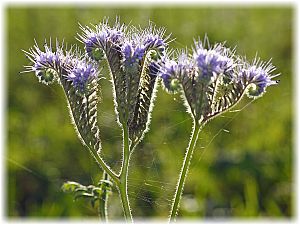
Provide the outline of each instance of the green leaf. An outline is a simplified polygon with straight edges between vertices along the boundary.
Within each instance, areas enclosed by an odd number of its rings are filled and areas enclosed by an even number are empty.
[[[61,186],[63,187],[61,187],[64,192],[70,192],[68,193],[73,192],[78,188],[83,186],[82,185],[76,182],[72,181],[68,181],[66,182]]]

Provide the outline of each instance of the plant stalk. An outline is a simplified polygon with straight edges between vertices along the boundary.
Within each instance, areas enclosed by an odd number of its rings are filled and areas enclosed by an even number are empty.
[[[109,185],[108,183],[102,182],[100,186],[102,190],[102,193],[99,200],[98,212],[99,214],[100,220],[104,222],[108,222],[107,204],[108,200],[108,194],[109,194],[107,189]],[[109,177],[107,173],[104,171],[103,170],[103,175],[102,180],[105,181],[109,181]]]
[[[111,179],[115,182],[117,186],[120,184],[120,181],[118,177],[105,162],[101,156],[100,157],[99,153],[92,149],[93,148],[88,147],[89,150],[92,155],[95,159],[98,164],[103,170],[104,171],[108,174]]]
[[[127,186],[128,172],[130,157],[130,150],[129,135],[128,126],[123,124],[123,161],[121,170],[120,175],[120,185],[118,185],[119,189],[119,191],[122,203],[126,222],[133,222],[132,216],[131,213],[130,205],[128,197]]]
[[[194,150],[198,139],[198,135],[201,129],[201,125],[198,122],[194,121],[193,129],[192,132],[189,144],[187,149],[179,177],[176,190],[173,201],[171,212],[169,218],[169,222],[174,222],[176,221],[177,211],[178,211],[182,193],[183,191],[185,182],[189,168],[191,160],[192,159]]]

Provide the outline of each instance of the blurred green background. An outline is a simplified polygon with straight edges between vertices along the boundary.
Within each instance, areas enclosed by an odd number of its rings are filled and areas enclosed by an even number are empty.
[[[91,5],[87,6],[20,6],[6,5],[6,47],[7,134],[5,163],[6,167],[6,214],[8,218],[26,217],[77,218],[82,217],[97,218],[97,211],[85,200],[73,201],[72,195],[63,193],[60,188],[63,182],[69,180],[77,181],[85,185],[96,184],[102,175],[94,161],[78,139],[71,124],[62,90],[57,85],[46,86],[38,82],[33,73],[20,75],[24,65],[30,64],[20,49],[28,50],[34,43],[34,39],[42,46],[45,39],[57,38],[71,44],[79,44],[74,37],[79,30],[78,23],[85,25],[98,23],[105,17],[110,17],[112,23],[117,14],[125,24],[147,26],[149,19],[159,26],[163,26],[177,39],[169,45],[175,49],[193,45],[193,38],[202,37],[207,34],[211,43],[226,41],[226,46],[237,47],[237,53],[252,59],[256,53],[264,60],[271,58],[282,75],[278,86],[270,87],[264,97],[251,103],[249,99],[244,99],[235,109],[243,109],[238,112],[229,112],[211,121],[205,128],[201,134],[186,184],[179,214],[185,218],[265,218],[291,218],[294,214],[295,190],[294,186],[293,115],[293,92],[292,85],[294,77],[292,66],[293,58],[293,28],[294,10],[292,6],[207,6],[203,5],[173,6],[156,6],[124,7]],[[163,219],[167,218],[181,164],[190,134],[192,122],[185,110],[178,95],[173,96],[165,93],[159,88],[150,128],[144,140],[137,148],[133,155],[129,175],[129,191],[134,217]],[[104,157],[115,170],[119,170],[121,155],[121,131],[115,122],[110,81],[106,79],[101,81],[102,89],[102,102],[99,106],[99,114]],[[123,213],[115,188],[109,202],[109,219],[120,219]]]

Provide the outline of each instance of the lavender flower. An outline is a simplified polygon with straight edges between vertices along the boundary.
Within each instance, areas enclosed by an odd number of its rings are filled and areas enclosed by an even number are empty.
[[[159,59],[163,56],[164,56],[165,49],[167,45],[166,40],[165,40],[161,38],[162,34],[157,34],[153,33],[152,29],[150,29],[145,31],[141,31],[137,33],[131,33],[131,34],[124,42],[122,46],[122,52],[124,56],[125,67],[126,66],[131,66],[135,63],[141,64],[141,62],[146,56],[146,54],[150,53],[150,58],[155,61]]]
[[[205,49],[202,43],[200,42],[195,44],[195,49],[193,49],[193,55],[191,56],[184,52],[180,53],[176,60],[170,59],[166,59],[165,63],[160,69],[160,76],[163,82],[165,88],[168,92],[175,93],[181,90],[187,105],[188,110],[197,121],[201,122],[205,122],[211,118],[225,111],[236,104],[242,97],[246,93],[248,97],[255,98],[262,96],[268,86],[276,84],[278,82],[271,79],[278,75],[269,75],[276,69],[273,65],[255,60],[252,65],[243,60],[238,57],[229,49],[218,43],[212,48]]]
[[[266,88],[269,86],[274,85],[278,83],[278,81],[272,80],[273,78],[278,76],[278,74],[274,75],[270,75],[275,69],[275,67],[269,62],[265,64],[262,62],[259,63],[259,60],[253,60],[256,61],[253,65],[245,64],[243,68],[241,68],[238,74],[238,78],[240,82],[241,82],[245,85],[249,86],[247,93],[248,98],[256,98],[261,96],[266,92]]]
[[[167,43],[166,44],[166,40],[162,39],[159,34],[149,34],[144,38],[143,42],[143,46],[144,45],[146,49],[156,49],[158,53],[158,55],[163,55],[165,51]]]
[[[52,47],[50,46],[45,45],[45,50],[43,51],[38,47],[37,43],[36,43],[33,48],[31,48],[28,52],[24,51],[25,54],[33,64],[33,65],[29,66],[25,66],[26,70],[23,72],[35,72],[35,74],[39,80],[41,82],[47,85],[52,83],[56,80],[58,75],[57,72],[59,69],[61,62],[62,58],[60,54],[57,53],[52,51]]]
[[[165,89],[169,92],[173,93],[177,93],[179,90],[178,80],[177,76],[187,68],[183,61],[178,60],[178,62],[177,62],[173,60],[169,60],[167,61],[166,61],[160,75],[163,81]]]
[[[117,23],[112,27],[108,26],[108,21],[104,21],[104,22],[99,24],[99,25],[94,26],[94,29],[87,27],[80,26],[80,27],[83,32],[82,36],[78,34],[79,37],[79,41],[83,42],[85,46],[87,55],[93,59],[97,61],[101,60],[109,51],[110,48],[115,45],[118,45],[122,39],[124,35],[125,26],[124,25],[120,25],[119,22],[115,22]]]
[[[88,63],[83,60],[82,60],[78,62],[77,63],[69,72],[67,76],[68,81],[72,81],[72,83],[75,89],[79,91],[79,93],[85,93],[86,91],[89,87],[89,85],[92,81],[93,80],[98,78],[99,71],[97,69],[95,65],[91,64]]]
[[[143,59],[145,55],[145,46],[141,45],[138,45],[134,43],[128,42],[126,42],[123,44],[122,51],[124,58],[124,64],[125,68],[131,67],[135,64],[140,64],[140,63]]]
[[[178,54],[177,60],[170,59],[166,57],[162,60],[165,62],[161,65],[163,65],[160,69],[160,77],[162,78],[164,85],[164,87],[167,92],[174,93],[174,94],[181,90],[182,86],[181,87],[179,79],[180,80],[184,77],[188,77],[189,75],[188,73],[192,71],[196,72],[195,67],[195,62],[191,60],[190,59],[185,51],[183,51],[179,53]]]
[[[95,79],[97,79],[99,72],[94,64],[86,61],[78,49],[64,50],[62,46],[59,46],[58,41],[56,44],[56,51],[53,51],[51,45],[45,44],[45,50],[43,51],[39,48],[37,44],[32,48],[28,52],[24,51],[27,57],[32,61],[33,65],[29,66],[25,66],[26,70],[25,72],[29,72],[34,71],[40,82],[49,85],[59,78],[59,83],[62,84],[65,79],[71,82],[72,86],[77,90],[78,94],[84,94],[89,88],[90,83]]]
[[[227,74],[233,71],[233,69],[236,65],[233,58],[233,54],[230,49],[227,48],[220,44],[216,44],[213,48],[205,49],[201,41],[197,42],[199,43],[195,43],[196,48],[194,50],[193,56],[198,68],[199,74],[199,79],[203,80],[205,82],[210,82],[214,79],[220,74]]]

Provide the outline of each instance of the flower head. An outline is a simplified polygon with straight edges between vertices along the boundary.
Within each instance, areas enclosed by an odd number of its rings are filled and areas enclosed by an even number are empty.
[[[190,71],[194,70],[194,62],[191,60],[186,52],[182,51],[177,57],[177,60],[170,59],[166,56],[163,60],[164,63],[163,63],[160,69],[160,73],[159,74],[163,81],[165,89],[169,92],[172,93],[176,93],[180,90],[181,86],[179,84],[181,83],[177,80],[181,80],[184,77],[188,77]]]
[[[162,36],[157,34],[153,34],[149,33],[151,34],[146,35],[143,41],[143,45],[144,45],[146,49],[156,49],[158,52],[158,54],[164,54],[165,49],[167,45],[166,41],[160,37]]]
[[[33,71],[39,80],[41,82],[47,85],[53,83],[57,78],[58,74],[57,74],[61,64],[62,59],[62,55],[60,53],[56,52],[53,51],[51,46],[46,45],[44,46],[44,50],[41,50],[36,43],[33,48],[31,48],[28,52],[24,51],[26,56],[28,57],[33,64],[34,65],[29,66],[25,66],[26,70],[25,72],[29,72]]]
[[[44,69],[46,67],[50,67],[55,68],[57,64],[58,66],[60,61],[59,56],[55,53],[48,49],[44,52],[40,52],[40,54],[37,54],[35,60],[36,60],[34,66],[33,64],[33,69],[38,70]]]
[[[81,35],[77,35],[79,36],[79,40],[85,45],[87,55],[93,59],[97,61],[101,60],[105,55],[104,51],[105,52],[107,52],[111,46],[112,45],[116,45],[121,41],[124,36],[124,33],[125,27],[117,22],[116,23],[113,27],[108,26],[108,21],[105,22],[101,23],[98,25],[94,26],[94,29],[87,27],[80,26],[82,27],[80,27],[83,32],[83,34]]]
[[[229,73],[232,72],[232,71],[235,66],[234,60],[233,58],[233,54],[230,53],[230,49],[226,48],[220,44],[216,44],[213,48],[206,49],[204,48],[202,43],[201,42],[194,44],[197,46],[194,50],[194,59],[199,71],[199,79],[207,80],[208,82],[212,79],[221,74]]]
[[[88,88],[90,83],[94,80],[98,78],[98,73],[97,69],[94,64],[88,63],[84,60],[81,60],[76,63],[76,65],[69,71],[68,72],[67,79],[70,81],[72,81],[72,83],[75,89],[80,93],[85,93],[85,92]]]
[[[193,55],[189,55],[184,52],[178,55],[176,60],[172,59],[168,59],[160,69],[160,76],[163,81],[164,87],[168,92],[175,93],[181,90],[188,110],[196,120],[205,122],[216,115],[225,111],[239,102],[245,93],[252,98],[256,98],[262,96],[268,86],[276,84],[278,81],[271,80],[278,75],[270,75],[276,68],[269,62],[265,63],[255,59],[252,65],[237,56],[232,51],[221,44],[217,44],[212,48],[205,49],[200,41],[193,50]]]
[[[251,65],[247,64],[239,71],[238,76],[239,81],[243,83],[245,85],[249,86],[248,92],[247,93],[248,97],[252,98],[256,98],[261,96],[266,92],[266,88],[269,86],[274,85],[278,83],[278,81],[271,79],[279,75],[273,75],[272,77],[271,73],[275,70],[275,68],[270,62],[266,63],[256,61]]]
[[[145,55],[145,46],[130,42],[125,42],[122,47],[122,51],[124,58],[124,63],[126,67],[134,66],[132,65],[134,64],[139,64],[140,60],[141,62],[142,60]]]

